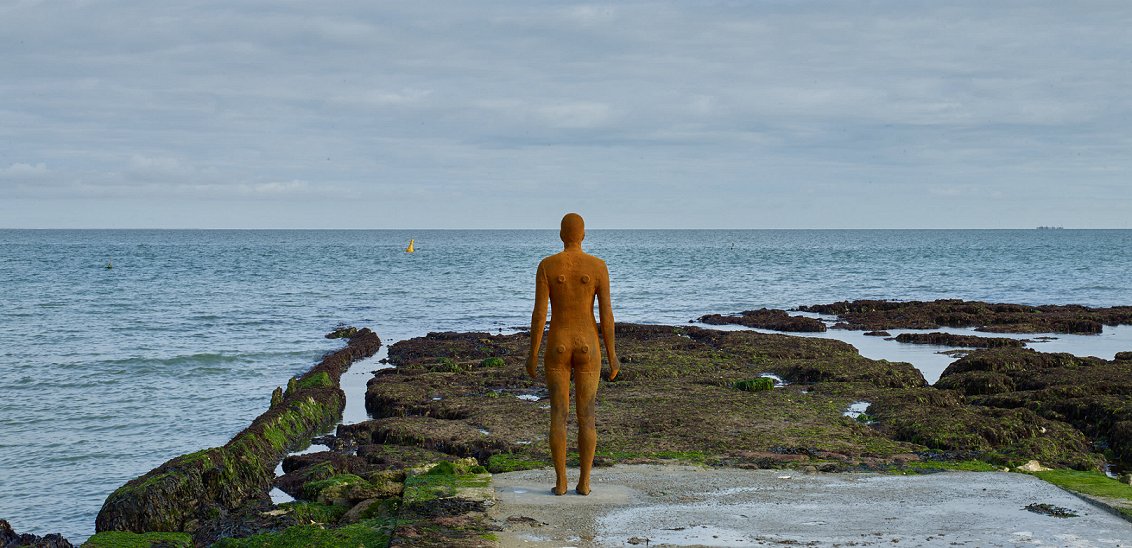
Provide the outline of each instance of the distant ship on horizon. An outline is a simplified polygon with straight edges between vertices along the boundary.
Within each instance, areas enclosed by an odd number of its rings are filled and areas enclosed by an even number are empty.
[[[1065,227],[1059,226],[1040,226],[1036,228],[1038,229],[1036,230],[1063,230],[1064,228]]]

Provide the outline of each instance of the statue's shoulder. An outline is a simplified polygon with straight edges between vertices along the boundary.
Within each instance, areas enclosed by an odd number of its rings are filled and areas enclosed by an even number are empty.
[[[542,270],[554,269],[563,262],[562,253],[557,253],[543,258],[539,263],[539,269]]]

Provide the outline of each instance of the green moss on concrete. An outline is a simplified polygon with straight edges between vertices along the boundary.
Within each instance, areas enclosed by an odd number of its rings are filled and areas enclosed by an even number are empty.
[[[136,533],[116,531],[105,531],[90,537],[80,547],[85,548],[148,548],[156,545],[165,548],[191,548],[193,544],[191,535],[185,533],[171,532],[158,532]]]
[[[1115,507],[1127,518],[1132,519],[1132,486],[1117,481],[1097,472],[1070,470],[1051,470],[1042,472],[1036,472],[1032,474],[1048,482],[1063,488],[1095,497],[1107,499],[1113,499]]]
[[[895,470],[899,472],[927,473],[929,472],[948,471],[990,472],[1001,471],[1002,467],[989,463],[977,460],[969,460],[965,461],[912,461]]]
[[[223,539],[212,546],[216,548],[337,548],[341,547],[360,548],[383,548],[388,546],[392,532],[397,523],[395,518],[379,518],[365,520],[355,524],[333,529],[327,529],[317,525],[296,525],[279,532],[261,534],[239,539]]]

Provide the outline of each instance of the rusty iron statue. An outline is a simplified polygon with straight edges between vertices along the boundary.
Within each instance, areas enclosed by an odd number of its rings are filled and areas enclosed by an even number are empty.
[[[614,339],[614,320],[610,301],[609,274],[604,261],[582,251],[581,244],[584,237],[584,221],[578,214],[570,213],[562,218],[560,235],[565,250],[541,260],[536,273],[536,295],[530,330],[531,340],[526,372],[535,379],[539,352],[546,320],[548,299],[551,307],[551,317],[544,360],[546,382],[551,400],[550,448],[556,474],[555,495],[562,495],[567,491],[566,468],[566,427],[569,411],[570,382],[573,377],[578,425],[578,442],[580,478],[575,490],[578,494],[588,495],[590,491],[590,475],[596,446],[595,399],[601,373],[601,354],[598,336],[599,330],[593,314],[595,297],[599,305],[601,339],[604,344],[610,366],[610,381],[618,375],[619,368]]]

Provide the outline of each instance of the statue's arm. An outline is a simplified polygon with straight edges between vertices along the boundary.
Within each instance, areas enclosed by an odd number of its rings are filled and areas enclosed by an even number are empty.
[[[532,378],[536,378],[536,373],[538,362],[538,355],[545,327],[549,294],[549,287],[543,266],[540,262],[536,275],[536,286],[535,303],[530,326],[530,349],[526,368],[528,375]]]
[[[603,271],[597,293],[599,304],[599,312],[601,328],[601,333],[610,366],[610,374],[609,379],[613,380],[618,375],[620,366],[617,356],[615,344],[615,324],[610,299],[609,274],[606,266],[602,262],[601,267]]]

